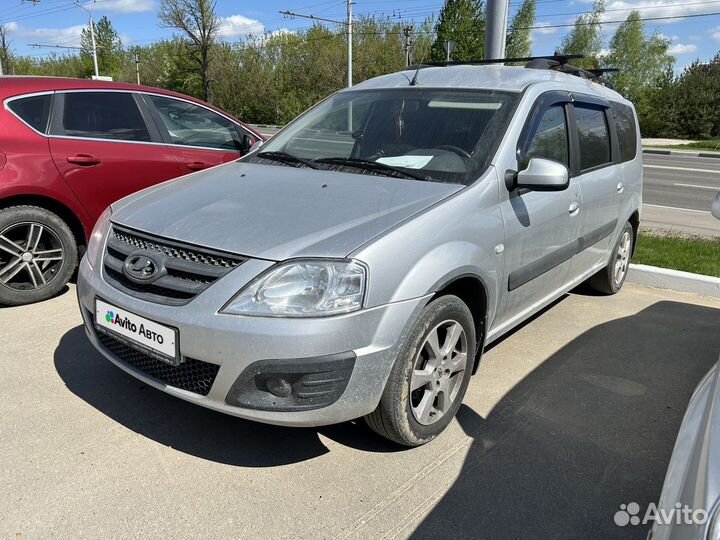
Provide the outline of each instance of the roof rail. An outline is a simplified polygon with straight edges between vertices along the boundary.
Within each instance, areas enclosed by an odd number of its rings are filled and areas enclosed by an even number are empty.
[[[551,56],[544,56],[522,57],[511,58],[491,59],[476,60],[468,61],[452,61],[430,62],[423,62],[422,64],[410,66],[405,69],[413,69],[431,67],[444,67],[462,65],[486,65],[510,63],[515,63],[532,62],[538,60],[550,60],[564,64],[571,60],[582,59],[583,55],[553,55]]]
[[[561,72],[605,85],[612,89],[611,84],[603,78],[604,74],[620,71],[615,68],[584,69],[570,64],[571,60],[583,59],[584,55],[575,55],[553,54],[555,55],[526,57],[462,61],[425,62],[406,68],[417,70],[432,67],[444,67],[464,65],[481,65],[525,63],[525,68],[552,70]]]

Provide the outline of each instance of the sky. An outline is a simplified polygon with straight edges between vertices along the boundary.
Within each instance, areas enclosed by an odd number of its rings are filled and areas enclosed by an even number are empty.
[[[645,23],[647,31],[661,34],[671,42],[669,53],[676,57],[676,71],[696,60],[708,61],[720,50],[720,0],[606,0],[605,23],[602,28],[606,46],[618,24],[612,22],[624,20],[631,9],[638,9],[642,18],[655,18]],[[68,52],[72,49],[34,47],[30,44],[70,46],[79,46],[81,29],[87,24],[87,13],[70,0],[0,0],[0,24],[7,29],[13,49],[17,54],[43,57],[55,52]],[[346,0],[217,0],[216,10],[221,22],[220,37],[232,42],[265,32],[294,31],[313,25],[306,19],[285,17],[278,12],[286,10],[340,21],[346,17]],[[160,0],[80,0],[81,4],[91,11],[94,17],[108,16],[119,33],[125,46],[143,45],[172,35],[173,31],[160,26],[157,16]],[[533,35],[533,54],[552,54],[569,27],[578,15],[591,9],[592,0],[537,0],[537,18]],[[443,0],[354,0],[354,14],[420,22],[439,11]],[[510,0],[511,17],[522,0]]]

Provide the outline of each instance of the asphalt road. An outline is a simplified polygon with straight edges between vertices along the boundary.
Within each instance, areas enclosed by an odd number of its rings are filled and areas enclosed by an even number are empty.
[[[720,191],[720,158],[704,158],[688,156],[644,154],[644,203],[653,205],[709,212],[715,195]]]
[[[0,396],[0,538],[188,538],[221,538],[316,539],[327,538],[500,539],[645,539],[646,526],[615,526],[613,516],[621,504],[657,502],[680,422],[692,391],[718,357],[720,301],[628,284],[620,294],[608,298],[575,291],[487,351],[455,421],[441,437],[420,449],[400,449],[375,437],[360,421],[318,429],[287,429],[252,423],[201,408],[152,389],[110,364],[89,345],[83,330],[73,287],[54,299],[35,305],[0,310],[0,358],[3,386]]]

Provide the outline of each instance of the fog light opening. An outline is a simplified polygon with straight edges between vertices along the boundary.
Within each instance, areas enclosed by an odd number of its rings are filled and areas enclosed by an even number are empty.
[[[286,379],[279,377],[271,377],[266,381],[265,386],[268,391],[272,394],[278,397],[285,398],[291,395],[292,391],[292,387],[290,383]]]

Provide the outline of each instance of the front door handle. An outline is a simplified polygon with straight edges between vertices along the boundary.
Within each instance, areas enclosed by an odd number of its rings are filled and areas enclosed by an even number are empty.
[[[84,154],[80,154],[76,155],[67,157],[67,162],[83,166],[91,166],[96,165],[101,163],[100,159],[90,155]]]
[[[579,211],[579,204],[576,202],[572,202],[569,207],[568,211],[570,215],[576,215]]]
[[[616,188],[618,193],[622,193],[624,190],[624,186],[622,182],[619,182]]]
[[[202,170],[210,167],[211,165],[205,162],[198,161],[195,161],[191,162],[187,162],[186,165],[188,169],[195,171]]]

